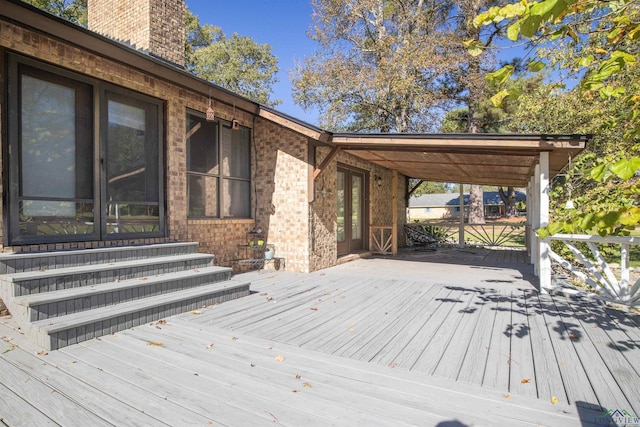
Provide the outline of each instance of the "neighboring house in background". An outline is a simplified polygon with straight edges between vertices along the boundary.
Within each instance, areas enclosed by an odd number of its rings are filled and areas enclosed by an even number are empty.
[[[425,194],[409,198],[408,217],[408,221],[423,220],[446,219],[458,219],[460,210],[460,199],[458,193],[440,193],[436,194]],[[483,199],[485,218],[502,218],[505,214],[505,206],[498,192],[485,191]],[[516,203],[521,202],[526,202],[526,193],[523,191],[515,191]],[[464,193],[465,219],[468,217],[469,195]]]

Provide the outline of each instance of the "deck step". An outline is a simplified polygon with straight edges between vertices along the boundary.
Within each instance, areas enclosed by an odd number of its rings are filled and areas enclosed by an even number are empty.
[[[177,291],[207,284],[229,280],[232,274],[231,269],[227,267],[210,266],[194,270],[182,271],[132,279],[59,290],[15,297],[13,300],[15,307],[12,313],[15,317],[23,318],[28,321],[36,321],[125,302],[140,298],[148,297]]]
[[[28,252],[6,253],[0,254],[0,274],[9,274],[30,271],[37,271],[88,265],[100,264],[168,256],[192,254],[197,253],[198,242],[175,242],[170,243],[113,247],[106,247],[90,249],[67,250],[48,252]]]
[[[198,243],[169,243],[161,244],[76,250],[47,253],[21,253],[0,255],[0,284],[0,297],[22,329],[31,340],[49,349],[56,349],[200,307],[249,295],[249,283],[233,281],[231,267],[213,266],[214,256],[197,252]]]
[[[29,334],[33,341],[49,350],[52,350],[147,323],[187,311],[222,302],[248,295],[250,283],[231,279],[226,281],[127,302],[49,319],[32,322]]]
[[[5,275],[0,278],[1,281],[10,282],[13,287],[15,297],[37,293],[55,291],[83,286],[90,286],[115,281],[201,268],[211,266],[214,257],[209,254],[190,254],[155,257],[148,259],[137,259],[126,261],[78,266],[39,271],[30,271]]]

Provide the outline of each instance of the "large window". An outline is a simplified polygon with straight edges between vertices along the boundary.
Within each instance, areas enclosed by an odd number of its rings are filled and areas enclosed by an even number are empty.
[[[162,101],[30,59],[9,54],[8,104],[16,107],[9,109],[8,119],[9,151],[9,175],[8,244],[61,242],[117,238],[163,236],[165,232],[164,222],[162,156]]]
[[[194,218],[249,218],[251,213],[250,129],[241,126],[234,130],[229,123],[217,121],[208,122],[201,114],[190,112],[187,115],[187,158],[188,216]]]

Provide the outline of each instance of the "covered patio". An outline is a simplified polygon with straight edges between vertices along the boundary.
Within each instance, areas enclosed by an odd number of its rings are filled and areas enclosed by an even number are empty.
[[[593,301],[538,294],[532,266],[524,263],[523,252],[448,248],[429,253],[400,250],[398,256],[366,258],[308,274],[279,271],[260,271],[240,275],[252,283],[253,295],[223,304],[206,307],[48,353],[26,341],[8,318],[0,318],[0,420],[13,425],[233,425],[536,425],[555,426],[602,425],[607,409],[639,414],[640,316]]]

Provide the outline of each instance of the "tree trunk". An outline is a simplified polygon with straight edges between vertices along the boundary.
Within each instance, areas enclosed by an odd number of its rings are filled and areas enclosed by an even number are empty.
[[[468,224],[484,224],[485,222],[484,214],[483,193],[483,188],[481,185],[473,184],[470,187],[470,198],[469,215]]]
[[[505,194],[503,187],[499,187],[499,195],[505,206],[505,217],[510,218],[516,216],[516,202],[515,191],[514,187],[508,186]]]

